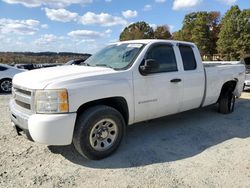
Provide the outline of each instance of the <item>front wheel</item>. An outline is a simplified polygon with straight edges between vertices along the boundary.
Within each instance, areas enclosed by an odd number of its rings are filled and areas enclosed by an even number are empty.
[[[219,101],[219,112],[223,114],[225,114],[232,113],[234,110],[235,102],[235,98],[236,98],[234,94],[230,91],[226,91],[228,92],[225,92],[222,96]]]
[[[12,85],[12,80],[8,78],[4,78],[6,79],[2,79],[0,82],[0,92],[7,93],[11,93]]]
[[[73,143],[76,149],[80,154],[89,159],[95,159],[95,160],[104,158],[110,155],[117,149],[120,144],[124,134],[125,128],[125,123],[123,118],[121,114],[115,109],[111,107],[107,106],[99,105],[100,106],[95,106],[87,110],[77,118],[75,130],[74,129]]]

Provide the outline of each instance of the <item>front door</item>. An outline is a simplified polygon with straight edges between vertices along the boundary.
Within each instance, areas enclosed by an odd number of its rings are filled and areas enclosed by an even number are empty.
[[[160,43],[151,47],[146,54],[145,59],[152,59],[159,63],[160,65],[157,71],[153,71],[155,72],[147,75],[135,74],[134,79],[135,113],[135,122],[137,122],[155,118],[167,115],[176,113],[178,112],[181,99],[182,91],[182,79],[180,75],[179,75],[177,63],[174,50],[171,44],[164,43]]]

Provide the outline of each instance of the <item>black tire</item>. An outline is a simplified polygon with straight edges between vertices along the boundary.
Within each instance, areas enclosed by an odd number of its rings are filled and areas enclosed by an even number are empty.
[[[230,91],[228,91],[223,94],[222,95],[219,101],[219,113],[226,114],[232,113],[234,111],[235,101],[235,95]]]
[[[102,105],[98,105],[88,109],[78,116],[75,127],[74,132],[73,139],[73,143],[77,151],[83,156],[89,159],[97,160],[102,159],[110,155],[117,149],[121,142],[124,135],[125,129],[125,124],[123,116],[115,109],[111,107]],[[102,126],[111,126],[109,125],[104,125],[107,119],[107,122],[111,121],[115,125],[111,125],[116,127],[115,131],[115,135],[110,145],[108,145],[108,137],[111,136],[112,131],[107,130],[103,130]],[[106,147],[104,150],[100,151],[102,146],[103,145]],[[105,134],[106,138],[102,138],[103,134]],[[99,122],[101,122],[99,130],[97,127],[99,127]],[[103,144],[102,139],[106,139]],[[94,138],[95,140],[93,144]],[[100,132],[101,129],[101,134]]]
[[[12,80],[8,78],[3,78],[5,79],[0,80],[0,92],[3,93],[11,93],[12,81]]]

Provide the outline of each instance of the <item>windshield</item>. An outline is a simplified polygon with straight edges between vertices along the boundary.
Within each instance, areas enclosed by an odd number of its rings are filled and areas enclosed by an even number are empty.
[[[133,62],[133,61],[137,56],[144,46],[143,44],[135,43],[127,43],[125,44],[114,44],[106,47],[89,58],[84,62],[80,64],[82,65],[93,66],[100,66],[109,67],[115,69],[115,70],[124,69],[128,68]]]

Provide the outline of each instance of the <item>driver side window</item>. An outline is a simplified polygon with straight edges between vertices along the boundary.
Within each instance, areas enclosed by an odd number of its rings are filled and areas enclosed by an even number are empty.
[[[172,46],[170,45],[162,44],[153,47],[149,50],[146,56],[146,59],[154,59],[158,64],[159,62],[159,69],[155,73],[165,72],[169,72],[178,71],[177,66],[177,64],[174,51]]]

